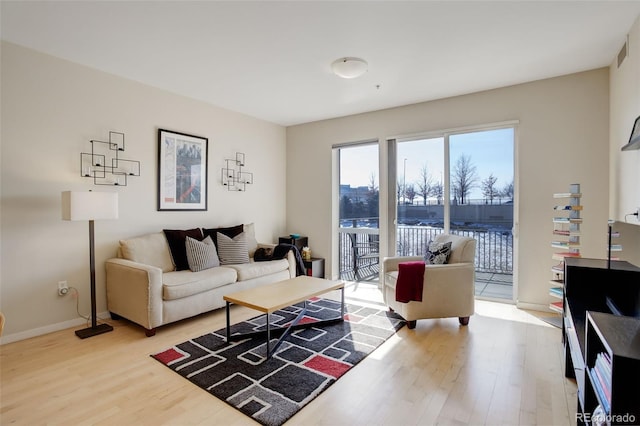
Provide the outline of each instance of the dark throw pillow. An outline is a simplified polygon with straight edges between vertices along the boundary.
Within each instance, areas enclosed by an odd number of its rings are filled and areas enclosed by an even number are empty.
[[[176,270],[189,270],[189,266],[187,258],[186,247],[186,237],[188,236],[198,241],[202,241],[204,237],[201,230],[198,227],[193,229],[185,230],[163,230],[167,239],[172,257]]]
[[[428,245],[428,250],[424,257],[425,263],[428,264],[447,264],[451,251],[452,242],[441,243],[437,242],[430,241]]]
[[[218,246],[217,233],[221,233],[231,238],[235,237],[244,231],[244,224],[234,226],[230,227],[210,228],[203,228],[202,231],[204,236],[210,236],[214,242],[215,245]]]

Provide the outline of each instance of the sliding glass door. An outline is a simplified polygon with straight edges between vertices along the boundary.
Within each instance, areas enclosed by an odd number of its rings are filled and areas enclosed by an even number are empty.
[[[397,205],[397,225],[396,253],[400,256],[410,256],[421,255],[426,252],[428,242],[444,230],[445,219],[444,210],[446,199],[444,190],[445,178],[444,137],[400,141],[397,147],[397,181],[395,186]]]
[[[364,281],[377,280],[379,272],[379,185],[378,174],[379,164],[377,143],[349,145],[337,148],[339,171],[339,227],[338,231],[339,261],[340,278],[352,281]]]
[[[484,298],[514,300],[513,283],[513,268],[514,182],[514,127],[449,135],[449,152],[450,206],[449,227],[451,232],[472,237],[477,240],[476,261],[476,295]]]
[[[514,155],[515,133],[513,126],[502,128],[454,133],[444,133],[438,137],[403,139],[397,140],[395,164],[396,170],[395,194],[389,198],[396,200],[397,208],[395,225],[396,239],[396,254],[401,255],[423,255],[426,251],[428,242],[434,239],[437,234],[446,232],[473,237],[477,240],[476,273],[476,295],[483,298],[514,301],[513,274],[514,245],[512,229],[514,222]]]

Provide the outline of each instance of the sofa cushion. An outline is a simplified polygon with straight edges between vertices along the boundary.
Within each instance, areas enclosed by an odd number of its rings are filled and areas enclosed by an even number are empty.
[[[196,272],[218,266],[220,265],[219,259],[217,253],[216,248],[210,236],[207,236],[203,241],[199,241],[188,236],[187,235],[185,242],[187,258],[190,270]]]
[[[163,230],[168,243],[173,261],[176,270],[188,270],[189,266],[187,258],[185,241],[187,236],[191,237],[199,241],[203,240],[204,236],[199,228],[193,228],[195,229],[181,230],[171,230],[167,229]]]
[[[249,224],[244,224],[243,227],[247,242],[249,258],[253,258],[256,251],[258,247],[258,243],[255,234],[255,227],[253,222]]]
[[[119,241],[120,245],[120,251],[124,259],[160,268],[164,272],[169,272],[175,269],[171,256],[167,240],[163,232],[157,232]]]
[[[221,265],[249,263],[248,247],[244,231],[232,238],[220,233],[217,234],[218,246],[218,254]]]
[[[189,270],[171,272],[163,274],[163,300],[174,300],[202,293],[235,282],[237,278],[237,272],[233,268],[221,267],[212,268],[197,272],[193,272]]]
[[[241,264],[228,265],[227,267],[235,269],[237,272],[237,277],[238,281],[244,281],[259,277],[268,275],[290,269],[289,268],[289,264],[287,259],[279,259],[281,260],[276,260],[260,262],[253,262]]]

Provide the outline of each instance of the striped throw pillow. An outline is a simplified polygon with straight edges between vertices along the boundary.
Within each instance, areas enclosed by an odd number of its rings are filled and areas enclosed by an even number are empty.
[[[188,235],[185,240],[185,244],[188,264],[190,270],[195,272],[219,266],[220,264],[216,249],[211,237],[207,236],[202,242],[190,237]]]
[[[221,265],[249,263],[248,246],[245,233],[243,232],[231,238],[221,233],[217,233],[217,245],[218,253]]]

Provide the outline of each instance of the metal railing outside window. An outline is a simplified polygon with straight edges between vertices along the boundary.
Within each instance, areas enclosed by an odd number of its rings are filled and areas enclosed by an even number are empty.
[[[456,228],[451,230],[451,233],[473,238],[477,240],[476,261],[476,271],[500,274],[513,274],[513,234],[509,231]],[[397,227],[398,255],[403,256],[422,256],[426,252],[428,242],[434,239],[439,234],[443,232],[443,228],[437,228],[421,226],[401,226]],[[366,238],[372,234],[378,234],[379,230],[370,228],[340,228],[339,235],[339,256],[340,276],[348,278],[353,276],[354,268],[354,260],[351,239],[348,234],[356,234],[358,240]]]

